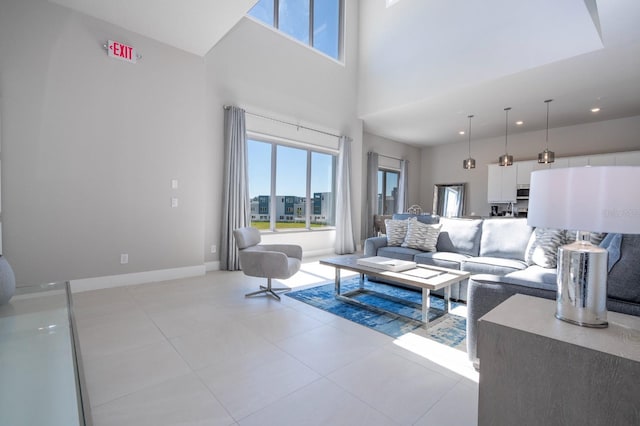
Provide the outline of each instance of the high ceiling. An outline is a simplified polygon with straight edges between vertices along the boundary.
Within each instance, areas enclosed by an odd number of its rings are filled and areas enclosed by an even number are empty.
[[[418,146],[466,141],[458,132],[467,128],[469,114],[474,114],[473,139],[504,135],[504,107],[511,106],[510,121],[524,120],[522,127],[510,126],[510,133],[544,129],[546,121],[545,99],[552,98],[550,125],[556,127],[629,116],[640,114],[640,0],[395,0],[360,0],[359,93],[358,110],[368,132]],[[257,0],[49,0],[203,57],[238,21]],[[602,109],[596,114],[589,112],[595,105]]]
[[[384,1],[360,1],[360,62],[359,113],[368,132],[416,145],[432,145],[467,140],[457,132],[467,129],[468,115],[473,114],[472,134],[475,139],[505,135],[505,107],[510,107],[510,133],[543,129],[546,124],[545,99],[555,99],[550,105],[550,127],[557,127],[640,114],[640,0],[485,0],[481,1],[453,0],[442,1],[402,0],[387,8]],[[596,115],[589,110],[596,106],[602,108]],[[523,120],[524,124],[516,129],[515,120]]]

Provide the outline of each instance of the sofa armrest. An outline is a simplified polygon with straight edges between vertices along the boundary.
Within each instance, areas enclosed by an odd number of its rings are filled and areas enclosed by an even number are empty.
[[[515,294],[522,294],[545,298],[554,300],[556,297],[556,291],[537,287],[530,287],[520,284],[507,283],[504,276],[484,274],[473,275],[469,280],[467,291],[467,334],[466,338],[468,358],[475,363],[478,357],[477,351],[478,325],[478,319]]]
[[[377,256],[377,252],[379,248],[387,246],[387,238],[385,235],[380,237],[371,237],[365,240],[364,251],[364,256],[367,257]]]

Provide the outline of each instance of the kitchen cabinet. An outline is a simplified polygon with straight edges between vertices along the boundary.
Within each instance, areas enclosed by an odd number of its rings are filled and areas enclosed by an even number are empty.
[[[517,166],[500,166],[496,164],[490,164],[488,167],[488,190],[487,194],[489,203],[505,203],[516,202],[517,172]]]
[[[533,171],[548,169],[550,164],[542,164],[537,162],[537,160],[531,160],[527,161],[515,162],[514,165],[517,166],[517,176],[516,183],[518,186],[523,185],[530,185],[531,175]]]

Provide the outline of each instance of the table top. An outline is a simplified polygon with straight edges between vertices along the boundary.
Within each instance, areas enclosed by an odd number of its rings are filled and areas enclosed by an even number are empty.
[[[609,326],[605,328],[592,328],[578,326],[555,318],[556,301],[519,294],[516,294],[482,317],[479,321],[485,321],[579,346],[640,362],[640,317],[633,316],[609,311],[607,314]]]
[[[403,284],[433,290],[437,290],[451,285],[464,280],[470,276],[469,272],[421,264],[416,265],[416,268],[400,272],[394,272],[358,264],[356,261],[364,256],[352,255],[350,256],[341,256],[332,258],[322,259],[319,263],[325,265],[382,278]]]

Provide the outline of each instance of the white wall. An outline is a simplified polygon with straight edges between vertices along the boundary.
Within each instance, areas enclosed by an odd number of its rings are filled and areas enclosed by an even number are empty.
[[[462,169],[462,160],[468,157],[468,145],[466,141],[456,144],[440,145],[422,149],[422,169],[420,197],[422,206],[431,206],[433,201],[433,184],[467,182],[467,201],[466,214],[488,215],[490,210],[487,200],[487,165],[496,163],[499,156],[504,153],[504,137],[472,141],[471,149],[472,157],[476,159],[476,170],[466,170]],[[551,129],[549,133],[549,148],[556,153],[556,158],[570,156],[640,150],[640,116]],[[545,130],[540,131],[519,133],[508,136],[508,152],[514,156],[514,161],[537,160],[537,153],[544,149],[545,141]]]
[[[341,64],[249,18],[243,18],[206,56],[206,87],[208,132],[205,156],[210,159],[205,176],[205,261],[219,261],[219,255],[209,253],[210,244],[220,244],[221,226],[222,170],[224,150],[223,143],[223,105],[237,105],[249,111],[341,135],[347,135],[353,139],[352,148],[353,162],[351,170],[354,225],[357,242],[359,238],[361,211],[359,182],[362,175],[362,122],[356,118],[356,56],[358,24],[357,2],[346,1],[345,62]],[[332,253],[335,237],[335,231],[303,231],[266,234],[263,239],[268,242],[283,241],[300,244],[306,253]],[[273,132],[288,132],[288,137],[305,140],[310,133],[288,126],[281,126]]]
[[[204,73],[203,59],[45,1],[3,0],[0,4],[0,90],[2,101],[2,178],[4,253],[13,267],[20,285],[172,268],[203,264],[203,215]],[[108,38],[134,45],[144,57],[135,65],[108,58],[102,46]],[[129,265],[120,265],[120,253],[129,253]],[[171,196],[179,197],[179,207],[171,209]],[[179,179],[179,189],[171,191],[170,180]]]

